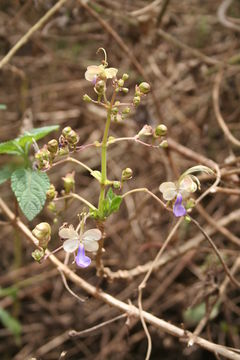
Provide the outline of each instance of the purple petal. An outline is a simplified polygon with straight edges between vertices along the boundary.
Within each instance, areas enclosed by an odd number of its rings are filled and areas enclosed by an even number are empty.
[[[85,254],[84,246],[81,244],[80,244],[77,255],[75,258],[76,263],[79,267],[84,268],[88,267],[90,265],[91,261],[91,259],[87,256]]]
[[[96,85],[97,79],[98,78],[97,75],[94,75],[94,77],[92,81],[92,84],[95,85]]]
[[[182,204],[182,195],[180,194],[178,194],[173,208],[173,212],[176,217],[180,217],[186,215],[186,210]]]

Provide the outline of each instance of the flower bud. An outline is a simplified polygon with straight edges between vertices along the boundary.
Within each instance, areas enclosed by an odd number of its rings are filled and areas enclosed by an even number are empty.
[[[62,130],[62,134],[65,138],[67,135],[68,134],[72,131],[72,128],[69,126],[66,127]]]
[[[133,104],[136,106],[138,106],[139,105],[141,100],[140,96],[134,96],[133,100]]]
[[[75,146],[78,142],[79,141],[79,137],[75,131],[73,130],[72,130],[66,135],[66,139],[70,145]]]
[[[168,147],[168,143],[167,140],[163,140],[159,145],[159,147],[163,148],[167,148]]]
[[[122,92],[126,94],[128,93],[129,89],[125,87],[123,89],[122,87]]]
[[[118,108],[117,107],[113,107],[112,110],[112,112],[115,116],[118,112]]]
[[[46,194],[47,198],[48,201],[52,201],[57,195],[57,193],[54,185],[52,184],[51,184],[49,189]]]
[[[69,150],[68,146],[63,146],[65,147],[61,147],[59,150],[59,154],[58,152],[59,156],[69,155],[67,154],[69,154]]]
[[[83,97],[83,101],[88,102],[92,102],[92,99],[86,94],[84,94]]]
[[[40,262],[41,260],[44,256],[44,250],[36,249],[36,250],[32,252],[32,256],[35,261]]]
[[[53,155],[56,155],[58,151],[58,141],[55,139],[53,139],[49,141],[47,145],[47,148],[49,152]]]
[[[125,80],[122,79],[118,80],[118,85],[119,87],[123,87],[124,83],[124,81]]]
[[[57,210],[56,205],[52,200],[48,205],[47,208],[50,212],[55,213],[56,213]]]
[[[46,248],[51,237],[51,228],[49,224],[45,222],[43,222],[39,224],[32,230],[33,235],[38,239],[38,246],[39,246],[45,249]]]
[[[140,89],[141,93],[145,94],[149,93],[150,89],[150,85],[146,82],[142,82],[139,86],[139,91]]]
[[[126,181],[131,179],[133,174],[133,172],[131,168],[127,168],[122,171],[121,181]]]
[[[95,89],[98,94],[102,94],[105,90],[105,82],[102,80],[101,80],[97,82],[95,86]]]
[[[152,136],[153,134],[153,130],[151,126],[149,125],[144,125],[143,127],[138,134],[138,136],[142,136],[140,135],[147,136]]]
[[[130,113],[130,109],[131,108],[127,107],[123,109],[122,113],[125,114],[129,114]]]
[[[113,183],[113,187],[116,189],[120,189],[121,187],[121,183],[118,181],[114,181]]]
[[[62,178],[64,182],[64,186],[65,194],[69,194],[72,190],[74,190],[75,183],[75,179],[74,178],[75,172],[70,173],[66,174],[66,176]]]
[[[127,73],[124,73],[122,77],[122,78],[124,81],[128,80],[129,76]]]
[[[186,205],[186,209],[190,209],[194,207],[195,207],[196,203],[195,199],[191,198],[187,200]]]
[[[167,134],[167,130],[168,130],[166,126],[163,124],[161,124],[157,126],[154,133],[156,137],[165,136]]]

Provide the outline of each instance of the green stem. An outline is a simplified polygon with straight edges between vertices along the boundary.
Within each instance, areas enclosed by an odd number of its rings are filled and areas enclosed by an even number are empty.
[[[113,104],[115,100],[116,94],[115,90],[114,92],[107,112],[107,119],[106,121],[104,133],[102,141],[101,164],[101,188],[99,198],[98,207],[101,215],[103,215],[103,204],[105,197],[105,190],[107,178],[107,143],[108,137],[111,121],[111,113]]]

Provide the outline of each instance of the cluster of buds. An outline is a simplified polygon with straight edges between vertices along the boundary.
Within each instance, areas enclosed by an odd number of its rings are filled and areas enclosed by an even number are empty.
[[[45,222],[41,222],[43,223],[39,223],[32,231],[32,233],[35,237],[36,238],[35,245],[39,247],[39,249],[36,249],[32,254],[33,259],[39,262],[43,257],[45,253],[45,251],[51,238],[51,228],[49,224]]]
[[[115,83],[115,88],[116,92],[122,92],[126,94],[128,93],[129,89],[126,87],[124,87],[125,81],[128,80],[129,76],[127,73],[124,73],[121,78],[117,80],[116,78]]]
[[[79,140],[79,138],[77,134],[72,128],[68,126],[63,129],[60,137],[58,142],[55,138],[49,141],[49,142],[36,152],[35,157],[38,169],[42,170],[47,168],[51,166],[53,161],[56,157],[57,156],[61,156],[66,155],[68,154],[70,150],[74,150]]]
[[[166,139],[163,138],[167,135],[167,128],[164,124],[160,124],[154,129],[149,125],[144,125],[137,135],[137,138],[144,137],[149,137],[153,139],[153,140],[161,138],[159,139],[161,139],[161,144],[160,142],[159,147],[164,148],[168,147],[168,144]]]
[[[141,100],[141,98],[150,92],[150,86],[147,82],[143,82],[139,84],[141,85],[136,85],[135,90],[135,94],[133,100],[133,105],[136,107],[140,104]]]

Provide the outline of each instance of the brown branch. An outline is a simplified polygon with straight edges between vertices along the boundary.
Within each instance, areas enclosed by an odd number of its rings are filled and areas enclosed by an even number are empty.
[[[47,250],[46,252],[54,266],[61,270],[65,275],[69,279],[89,294],[111,306],[117,308],[123,312],[139,318],[140,314],[139,309],[132,305],[129,305],[102,291],[98,291],[96,287],[90,284],[76,274]],[[161,330],[174,336],[188,340],[192,333],[184,331],[184,330],[157,317],[143,310],[142,315],[145,321],[151,324]],[[12,222],[13,226],[19,229],[23,234],[29,240],[34,244],[36,244],[37,240],[23,222],[13,214],[4,201],[0,197],[0,208],[2,209],[2,213]],[[204,348],[212,352],[215,352],[226,357],[226,358],[234,360],[239,360],[239,355],[236,353],[221,345],[216,344],[200,337],[196,337],[195,343]]]
[[[220,86],[223,74],[221,70],[217,75],[215,81],[215,83],[213,89],[213,104],[215,115],[220,126],[226,137],[232,144],[236,146],[240,146],[240,141],[234,137],[228,128],[223,117],[222,116],[220,111],[219,100],[220,90]]]
[[[50,17],[54,15],[68,0],[59,0],[34,26],[32,26],[26,34],[22,37],[20,39],[12,48],[2,59],[0,62],[0,69],[2,69],[10,60],[19,49],[30,39],[32,35],[44,25]]]

